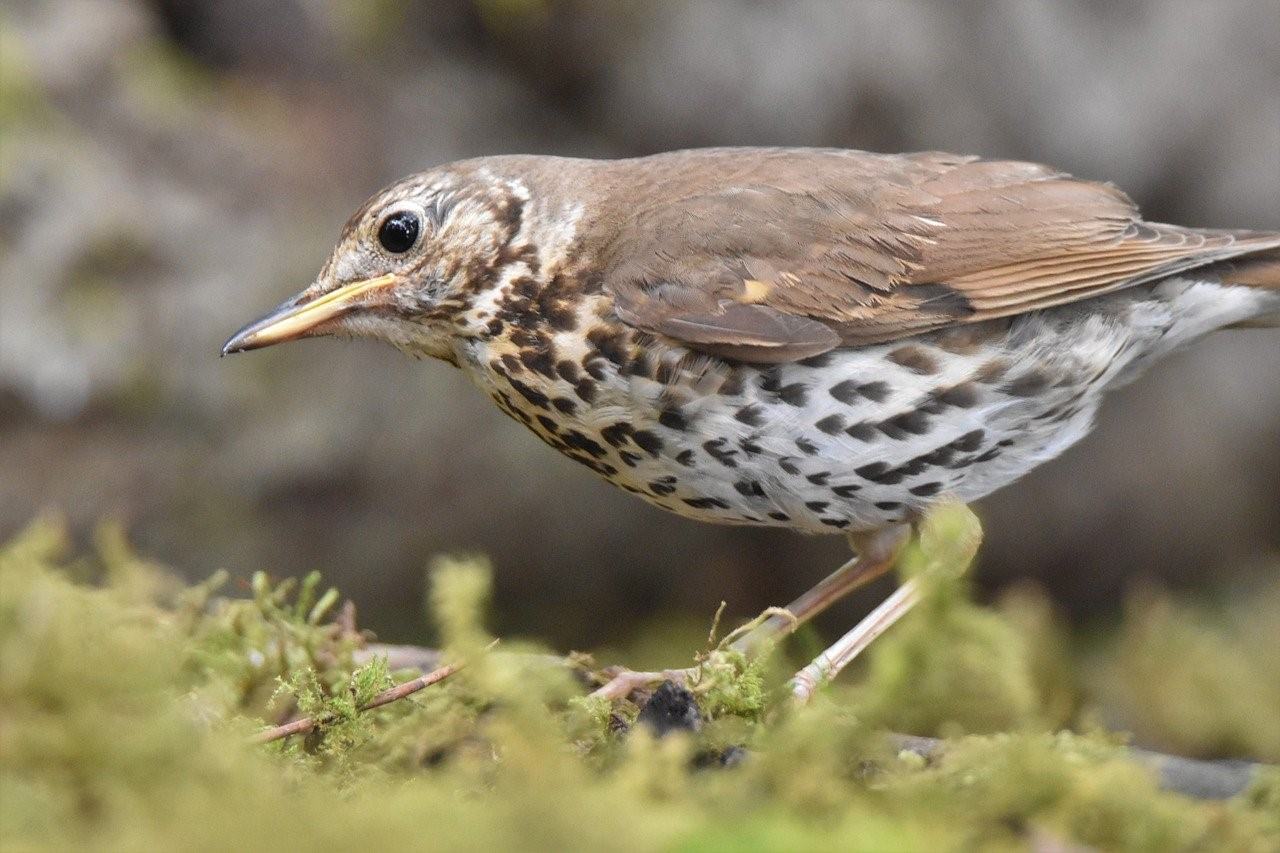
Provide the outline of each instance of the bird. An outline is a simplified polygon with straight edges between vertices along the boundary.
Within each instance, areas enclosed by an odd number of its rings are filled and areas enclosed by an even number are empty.
[[[700,521],[848,536],[854,558],[792,603],[762,619],[741,641],[748,650],[787,632],[890,568],[927,513],[944,502],[972,503],[1058,455],[1088,434],[1103,396],[1170,352],[1219,328],[1280,325],[1280,232],[1191,228],[1145,221],[1131,198],[1109,183],[1079,179],[1043,164],[934,152],[891,154],[816,148],[706,148],[611,160],[529,155],[490,156],[449,163],[402,179],[375,194],[352,215],[312,285],[227,340],[223,355],[313,336],[375,338],[415,356],[439,359],[461,369],[500,409],[558,451],[654,506]],[[792,681],[803,699],[912,605],[918,592],[906,584]],[[653,674],[633,674],[606,685],[605,695],[621,696]]]

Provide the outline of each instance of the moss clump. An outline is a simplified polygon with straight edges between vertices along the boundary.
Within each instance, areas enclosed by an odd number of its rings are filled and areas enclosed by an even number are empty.
[[[130,554],[118,531],[103,532],[93,558],[72,559],[60,527],[44,521],[0,551],[0,845],[7,849],[220,849],[373,847],[442,849],[847,849],[851,850],[1024,849],[1030,844],[1077,842],[1109,849],[1273,849],[1280,844],[1280,777],[1263,773],[1249,791],[1226,803],[1198,802],[1157,790],[1155,779],[1110,736],[1052,734],[1045,679],[1047,651],[1025,636],[1027,621],[972,608],[953,575],[968,553],[954,534],[925,539],[915,566],[937,586],[920,616],[872,648],[867,681],[857,688],[833,687],[804,709],[788,706],[781,674],[722,652],[707,655],[699,697],[704,726],[659,737],[631,722],[637,709],[585,697],[589,662],[573,664],[534,649],[492,648],[481,617],[488,594],[488,568],[474,561],[452,560],[436,565],[429,609],[445,640],[444,659],[468,663],[454,678],[370,712],[357,710],[378,690],[403,677],[370,651],[348,608],[312,576],[296,586],[255,576],[249,598],[222,597],[219,578],[192,588]],[[928,759],[900,748],[881,728],[896,712],[943,732],[1008,726],[1013,733],[950,737]],[[250,743],[252,734],[300,713],[319,720],[313,733],[264,746]],[[706,769],[731,744],[749,747],[730,768]],[[987,686],[963,685],[934,671],[954,664]],[[933,702],[942,710],[894,712],[897,701]],[[980,706],[996,698],[1011,708],[993,716]],[[950,647],[973,644],[982,655]]]
[[[1280,605],[1280,582],[1227,612],[1204,607],[1181,606],[1148,591],[1132,597],[1115,652],[1100,663],[1093,679],[1099,693],[1115,711],[1118,721],[1148,743],[1189,756],[1239,755],[1280,763]]]

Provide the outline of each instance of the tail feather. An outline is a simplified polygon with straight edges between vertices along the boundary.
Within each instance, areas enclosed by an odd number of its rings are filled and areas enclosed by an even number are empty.
[[[1227,327],[1232,329],[1251,328],[1280,328],[1280,250],[1270,250],[1227,262],[1223,262],[1212,267],[1223,284],[1235,285],[1276,291],[1276,309],[1233,324]]]
[[[1280,251],[1273,250],[1222,263],[1216,267],[1223,283],[1280,290]]]

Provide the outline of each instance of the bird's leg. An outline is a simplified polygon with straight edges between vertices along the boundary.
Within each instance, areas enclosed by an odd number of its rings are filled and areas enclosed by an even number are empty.
[[[909,611],[918,601],[920,594],[917,582],[913,579],[909,579],[853,628],[822,653],[813,661],[794,675],[790,683],[794,697],[801,703],[809,701],[818,685],[835,677],[879,636]]]
[[[746,653],[758,651],[763,645],[790,633],[857,589],[886,573],[893,565],[903,545],[908,541],[911,530],[910,524],[900,523],[866,534],[851,534],[849,538],[856,556],[784,608],[782,612],[773,613],[731,643],[731,648]]]
[[[818,685],[835,677],[879,636],[911,610],[922,596],[919,576],[913,576],[902,582],[898,589],[848,632],[793,677],[790,684],[794,696],[801,704],[811,698]],[[978,549],[982,536],[981,526],[971,512],[960,504],[934,508],[907,531],[919,541],[926,561],[914,569],[913,574],[921,572],[964,572],[971,563]],[[898,540],[895,559],[906,543],[908,536]]]

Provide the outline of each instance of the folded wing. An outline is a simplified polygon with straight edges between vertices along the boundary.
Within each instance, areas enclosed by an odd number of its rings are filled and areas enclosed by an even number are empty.
[[[690,170],[660,188],[661,203],[636,206],[611,246],[604,279],[621,319],[633,326],[727,358],[763,362],[793,361],[837,347],[868,344],[1076,301],[1192,268],[1280,245],[1280,234],[1197,230],[1143,222],[1130,199],[1111,185],[1075,179],[1037,164],[986,160],[935,153],[896,156],[834,151],[787,151],[779,149],[721,154],[735,159],[732,168]]]

